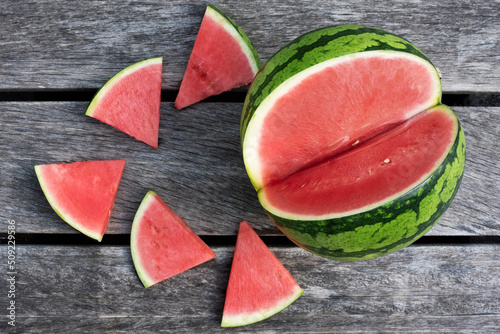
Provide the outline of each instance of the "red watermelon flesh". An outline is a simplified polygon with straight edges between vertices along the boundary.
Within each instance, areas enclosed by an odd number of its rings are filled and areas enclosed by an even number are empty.
[[[131,250],[134,263],[138,275],[146,288],[216,257],[214,253],[189,227],[182,218],[177,215],[154,191],[149,191],[144,198],[138,210],[134,219],[131,234]]]
[[[158,141],[161,95],[162,65],[162,58],[153,58],[135,64],[123,70],[107,82],[99,91],[87,109],[86,115],[93,117],[124,132],[140,141],[142,141],[151,146],[158,148]]]
[[[74,228],[94,239],[101,241],[107,227],[109,219],[113,209],[116,195],[125,165],[125,160],[112,160],[108,161],[89,161],[35,166],[35,170],[42,189],[49,203],[59,216]]]
[[[227,22],[228,18],[209,5],[203,18],[175,103],[176,109],[181,109],[209,97],[251,83],[258,69],[249,53],[245,51],[245,43],[242,43],[242,39],[235,31],[234,25]]]
[[[282,179],[309,165],[316,163],[350,148],[410,118],[420,112],[437,104],[441,98],[439,78],[429,68],[429,63],[418,57],[384,54],[380,52],[363,52],[353,56],[348,56],[320,64],[305,71],[302,81],[295,78],[291,85],[284,84],[280,94],[273,93],[276,97],[265,106],[267,114],[260,124],[260,132],[244,139],[258,138],[258,142],[250,142],[245,144],[257,148],[260,166],[252,169],[260,171],[262,175],[249,175],[258,189],[273,181]]]
[[[245,220],[240,225],[226,294],[226,298],[223,312],[222,327],[231,327],[247,325],[267,318],[281,311],[299,298],[303,291],[291,275]]]
[[[276,209],[285,211],[289,214],[305,216],[338,215],[352,214],[357,211],[361,212],[378,206],[382,202],[394,199],[408,191],[430,174],[442,163],[454,142],[458,127],[457,119],[448,108],[436,107],[419,114],[396,127],[350,150],[308,168],[302,170],[282,180],[269,184],[259,192],[259,198]]]

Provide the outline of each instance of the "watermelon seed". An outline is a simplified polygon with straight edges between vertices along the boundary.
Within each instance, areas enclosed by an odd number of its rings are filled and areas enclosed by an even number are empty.
[[[193,68],[195,72],[198,76],[200,80],[201,81],[205,81],[207,78],[207,74],[206,72],[202,70],[200,65],[197,65],[193,67]]]
[[[358,144],[359,144],[359,140],[356,140],[353,144],[352,142],[352,146],[354,146]]]
[[[154,234],[155,233],[156,234],[160,234],[160,229],[156,226],[152,226]]]
[[[390,159],[388,158],[384,160],[384,163],[389,163],[390,161]]]

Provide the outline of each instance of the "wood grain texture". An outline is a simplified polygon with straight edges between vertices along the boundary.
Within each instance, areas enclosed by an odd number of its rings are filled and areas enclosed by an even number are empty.
[[[163,88],[178,90],[207,2],[194,0],[152,1],[49,1],[7,0],[0,2],[0,90],[25,89],[97,89],[113,75],[128,65],[147,58],[164,56]],[[292,39],[308,31],[330,25],[345,24],[358,24],[379,27],[407,38],[420,48],[440,69],[443,75],[443,88],[445,92],[481,92],[498,93],[500,85],[499,31],[500,27],[499,12],[500,0],[475,2],[463,0],[447,0],[436,2],[419,0],[407,1],[402,0],[381,2],[374,5],[373,1],[335,1],[325,0],[272,2],[268,0],[245,2],[238,0],[221,0],[213,2],[237,22],[252,40],[264,61]]]
[[[342,0],[272,1],[219,0],[212,2],[236,21],[251,39],[264,62],[288,41],[310,30],[336,24],[357,24],[380,27],[408,39],[423,51],[442,72],[444,93],[466,93],[473,107],[455,107],[466,133],[466,168],[461,188],[450,208],[428,234],[451,241],[465,240],[454,236],[494,236],[489,244],[416,244],[388,256],[361,262],[338,262],[315,256],[297,247],[270,247],[306,292],[292,306],[263,322],[236,329],[220,329],[220,324],[233,253],[232,245],[240,220],[248,220],[260,235],[282,235],[266,216],[247,177],[241,157],[239,134],[241,103],[202,102],[178,112],[169,101],[161,104],[160,145],[158,151],[103,123],[83,115],[88,102],[0,102],[0,243],[0,261],[6,274],[8,250],[5,236],[8,220],[14,220],[19,241],[16,250],[16,329],[7,327],[7,281],[0,299],[0,333],[45,333],[331,333],[498,333],[500,329],[500,244],[494,243],[500,235],[500,143],[500,108],[497,103],[500,90],[500,0],[476,2],[466,0],[420,1],[395,0],[383,2]],[[100,0],[5,0],[0,2],[0,94],[26,96],[47,94],[49,100],[67,93],[82,96],[97,89],[118,71],[135,62],[152,57],[164,56],[163,87],[171,99],[180,85],[207,1],[185,0],[136,1]],[[32,167],[37,164],[125,158],[127,162],[107,233],[122,245],[47,245],[63,238],[76,239],[81,234],[62,221],[51,208],[41,190]],[[152,188],[198,233],[226,243],[213,248],[217,258],[145,290],[136,274],[126,240],[136,211],[145,193]],[[33,233],[43,245],[26,245]]]
[[[162,103],[159,150],[152,148],[105,124],[84,115],[86,102],[2,102],[0,106],[0,123],[3,127],[0,137],[0,169],[1,173],[0,220],[15,219],[18,223],[18,233],[78,233],[60,219],[47,202],[40,188],[33,169],[33,165],[99,159],[117,159],[126,158],[127,162],[108,229],[107,234],[128,234],[137,208],[147,190],[154,190],[200,235],[236,235],[240,220],[247,220],[253,223],[256,230],[265,235],[282,235],[265,214],[248,179],[242,162],[239,135],[240,103],[201,103],[183,111],[177,111],[171,103]],[[454,203],[428,235],[500,235],[500,206],[497,196],[500,192],[499,143],[500,128],[497,121],[500,117],[500,107],[455,107],[465,129],[467,150],[466,169],[462,184]],[[1,231],[6,232],[6,225],[2,224]]]
[[[500,277],[491,274],[500,271],[500,245],[471,246],[412,246],[386,257],[360,262],[340,262],[324,259],[306,252],[296,247],[270,248],[304,289],[304,294],[288,308],[265,321],[234,330],[243,333],[414,333],[418,332],[463,333],[496,333],[500,327]],[[216,258],[148,289],[143,287],[135,272],[128,247],[18,246],[17,261],[18,265],[16,302],[17,308],[17,331],[24,333],[121,333],[126,332],[157,333],[214,333],[223,332],[220,323],[233,251],[233,247],[215,247]],[[0,261],[5,264],[6,252],[4,244],[0,249]],[[6,299],[1,297],[2,309]],[[7,326],[3,320],[0,326]]]
[[[258,222],[259,230],[275,230],[265,217],[244,169],[241,157],[239,139],[239,116],[241,104],[201,104],[189,110],[179,112],[173,107],[173,103],[162,103],[159,149],[155,149],[105,124],[84,115],[86,103],[74,102],[55,103],[7,103],[1,105],[0,122],[5,125],[0,146],[1,153],[2,187],[5,191],[0,196],[3,209],[0,214],[6,219],[16,219],[19,223],[19,232],[36,233],[74,233],[73,229],[63,222],[51,208],[42,193],[33,169],[33,165],[99,159],[127,159],[126,164],[109,227],[109,233],[129,233],[134,215],[142,199],[148,190],[155,190],[198,234],[235,234],[240,220],[247,219]]]

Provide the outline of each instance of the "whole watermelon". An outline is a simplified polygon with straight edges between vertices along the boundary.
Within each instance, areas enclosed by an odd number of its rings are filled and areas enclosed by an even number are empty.
[[[422,52],[405,39],[378,28],[348,25],[323,28],[307,33],[290,42],[269,59],[256,76],[247,93],[241,117],[241,135],[244,163],[262,205],[273,222],[296,244],[318,255],[341,260],[362,260],[389,254],[411,244],[430,229],[448,208],[460,185],[465,164],[465,139],[459,120],[450,108],[441,104],[441,85],[439,72]]]

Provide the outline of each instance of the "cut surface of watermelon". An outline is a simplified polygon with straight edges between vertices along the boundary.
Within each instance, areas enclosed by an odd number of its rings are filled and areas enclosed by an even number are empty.
[[[232,327],[248,325],[268,318],[286,308],[302,295],[303,291],[291,275],[245,220],[240,225],[227,289],[222,321],[222,327]]]
[[[158,148],[158,141],[161,95],[162,67],[162,58],[152,58],[129,66],[114,76],[100,89],[87,108],[86,115],[97,119],[153,147]]]
[[[139,277],[146,288],[216,257],[214,253],[189,227],[182,218],[172,211],[154,191],[149,191],[145,196],[136,214],[132,225],[131,236],[131,251],[134,264]]]
[[[254,47],[242,30],[224,13],[212,5],[208,5],[200,27],[175,103],[176,109],[181,109],[206,98],[250,83],[253,79],[261,64],[260,60]]]
[[[346,216],[370,210],[395,199],[408,192],[429,177],[443,163],[458,135],[458,120],[452,111],[447,107],[440,105],[419,114],[382,135],[358,145],[350,150],[295,173],[284,179],[270,184],[259,191],[259,199],[266,210],[283,218],[306,219],[328,219]]]
[[[35,166],[35,171],[42,189],[49,203],[58,215],[71,226],[91,238],[101,241],[107,227],[109,219],[113,209],[117,192],[125,165],[125,160],[111,160],[107,161],[85,161],[69,163],[40,165]]]
[[[396,51],[368,51],[351,55],[338,57],[311,67],[292,77],[281,85],[261,103],[246,131],[243,146],[245,165],[255,188],[259,189],[271,182],[285,178],[303,168],[348,149],[410,118],[420,112],[437,104],[441,98],[440,81],[438,74],[431,64],[418,56]]]

